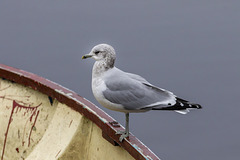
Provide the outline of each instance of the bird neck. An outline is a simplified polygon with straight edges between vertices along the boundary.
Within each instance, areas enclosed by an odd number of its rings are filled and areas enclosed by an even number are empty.
[[[97,76],[98,77],[111,68],[109,67],[108,67],[105,61],[96,61],[94,64],[92,72],[92,76],[95,77]]]
[[[96,61],[94,64],[92,72],[93,76],[95,75],[99,75],[114,67],[115,59],[111,59],[107,57],[108,58],[106,58],[102,60]]]

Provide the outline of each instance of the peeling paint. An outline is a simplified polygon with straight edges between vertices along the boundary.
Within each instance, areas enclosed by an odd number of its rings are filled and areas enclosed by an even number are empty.
[[[99,117],[100,120],[105,123],[109,123],[108,122],[105,118]]]
[[[74,94],[70,93],[65,94],[68,96],[72,96]]]
[[[143,152],[143,150],[139,147],[137,147],[139,146],[135,144],[131,145],[143,156],[144,156],[146,160],[153,160],[149,155],[145,155]]]
[[[58,89],[55,89],[55,91],[63,95],[65,95],[65,94],[62,90]]]
[[[28,72],[10,67],[0,64],[0,77],[9,81],[13,81],[28,88],[32,88],[42,94],[52,97],[52,99],[61,102],[55,104],[64,104],[68,106],[70,110],[79,113],[83,115],[91,121],[101,132],[103,132],[110,137],[115,141],[118,142],[118,137],[113,135],[116,128],[107,123],[110,121],[114,121],[114,119],[92,103],[88,100],[80,96],[74,92],[56,83],[49,80]],[[133,135],[131,134],[129,139],[128,139],[121,144],[121,147],[135,158],[139,160],[145,160],[143,159],[154,160],[160,160],[155,154]],[[17,151],[14,147],[14,153],[19,151],[18,155],[22,154],[23,158],[24,158],[30,154],[25,148],[22,148],[16,145]],[[69,121],[67,121],[65,128],[71,129],[77,126],[75,120],[72,121],[72,117],[81,117],[80,116],[72,116]],[[47,112],[43,117],[42,112],[42,108],[38,111],[42,113],[39,114],[44,123],[44,124],[52,119],[50,114]],[[17,98],[17,102],[24,105],[29,104],[33,106],[35,105],[30,104],[27,97],[25,97],[24,101],[20,100],[24,97]],[[29,128],[33,131],[33,135],[40,130],[38,125],[35,129],[35,124]],[[42,139],[36,139],[26,138],[30,141],[31,139],[31,147],[33,143],[38,143],[42,141]],[[59,157],[64,151],[57,150],[54,154],[54,158],[55,156]],[[12,100],[12,97],[6,97],[4,94],[0,99]],[[16,130],[16,136],[21,138],[22,132]],[[11,106],[7,106],[6,110],[11,108]],[[53,105],[53,107],[46,107],[52,109],[56,106]],[[48,101],[47,105],[50,105],[48,98],[47,99]],[[36,123],[33,121],[38,121],[33,119],[32,123]],[[46,129],[41,130],[45,133]],[[35,116],[38,116],[37,112]],[[100,138],[97,139],[102,138],[102,133]],[[46,145],[43,146],[46,148]],[[48,141],[45,143],[49,143]],[[119,127],[123,128],[122,126]]]

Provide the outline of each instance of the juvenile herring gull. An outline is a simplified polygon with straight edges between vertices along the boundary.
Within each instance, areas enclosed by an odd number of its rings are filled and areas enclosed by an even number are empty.
[[[119,131],[115,134],[121,134],[119,140],[122,142],[124,138],[129,137],[129,113],[138,112],[145,112],[151,110],[171,110],[183,114],[189,113],[189,109],[199,109],[203,108],[198,104],[195,104],[177,97],[171,92],[161,88],[154,86],[141,76],[134,74],[125,72],[115,67],[114,65],[116,57],[115,51],[113,47],[107,44],[100,44],[92,48],[90,53],[83,56],[82,59],[90,58],[90,57],[96,60],[92,70],[92,90],[93,94],[96,99],[102,106],[115,111],[124,112],[126,118],[125,131]]]

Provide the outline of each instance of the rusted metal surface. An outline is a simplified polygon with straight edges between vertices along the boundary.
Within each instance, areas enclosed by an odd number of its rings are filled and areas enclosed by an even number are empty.
[[[25,71],[7,66],[0,63],[0,77],[19,84],[29,87],[33,89],[49,96],[49,100],[52,105],[54,99],[55,99],[64,104],[65,104],[78,112],[83,115],[98,126],[102,130],[102,134],[104,138],[114,145],[119,145],[127,151],[133,157],[138,160],[143,160],[148,159],[153,160],[157,160],[159,159],[153,152],[134,136],[135,135],[130,134],[129,138],[121,143],[119,140],[119,135],[115,135],[116,130],[122,129],[123,130],[122,126],[115,122],[115,120],[99,108],[86,99],[80,96],[74,92],[66,88],[46,79]],[[37,114],[34,115],[37,116]]]

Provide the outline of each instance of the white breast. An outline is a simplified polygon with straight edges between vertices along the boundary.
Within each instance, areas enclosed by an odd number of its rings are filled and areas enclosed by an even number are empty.
[[[105,98],[103,95],[103,91],[107,89],[107,88],[104,82],[101,78],[93,78],[92,81],[92,90],[93,94],[96,99],[102,106],[111,110],[122,112],[128,112],[128,111],[124,109],[124,107],[120,104],[115,104],[111,102],[106,99]]]

